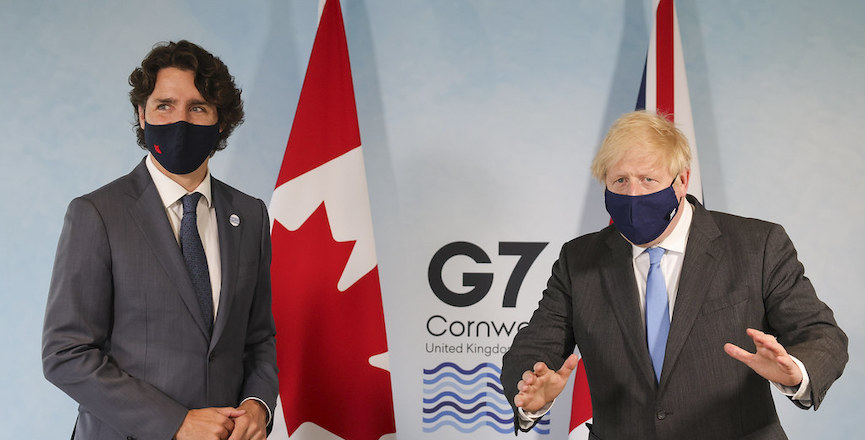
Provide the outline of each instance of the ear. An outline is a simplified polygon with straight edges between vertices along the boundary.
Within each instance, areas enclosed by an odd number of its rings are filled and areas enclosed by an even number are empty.
[[[144,130],[145,122],[145,114],[144,107],[140,105],[138,105],[138,109],[139,127]]]
[[[690,180],[690,170],[691,169],[687,168],[681,172],[677,177],[677,180],[681,183],[683,190],[684,193],[687,193],[688,187]]]

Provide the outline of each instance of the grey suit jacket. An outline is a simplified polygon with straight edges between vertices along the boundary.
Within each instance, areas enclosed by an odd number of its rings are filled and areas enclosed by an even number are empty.
[[[222,275],[221,297],[212,336],[208,336],[184,260],[151,177],[142,161],[131,173],[70,203],[57,249],[43,329],[43,366],[45,376],[80,404],[75,437],[86,439],[172,439],[189,409],[219,406],[237,406],[246,397],[260,398],[274,410],[278,389],[275,348],[275,330],[271,310],[269,221],[264,203],[212,179],[212,196],[217,219]],[[240,225],[232,226],[228,220],[233,213],[240,218]]]
[[[818,408],[829,386],[840,376],[847,361],[847,337],[837,326],[830,309],[817,297],[792,244],[780,225],[705,210],[695,199],[688,197],[695,209],[684,259],[660,383],[656,384],[647,345],[632,262],[631,246],[612,226],[565,243],[547,286],[529,325],[520,331],[503,360],[502,383],[511,406],[521,374],[540,360],[558,370],[577,344],[581,353],[591,393],[593,416],[590,438],[613,439],[786,439],[778,420],[768,382],[724,352],[723,345],[728,341],[754,352],[754,344],[744,332],[748,326],[776,335],[780,343],[805,365],[810,376],[814,409]]]

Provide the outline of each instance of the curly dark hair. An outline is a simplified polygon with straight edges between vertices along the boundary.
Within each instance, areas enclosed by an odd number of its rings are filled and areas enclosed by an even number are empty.
[[[161,68],[172,67],[195,72],[194,84],[206,101],[217,107],[218,121],[221,131],[218,144],[215,151],[224,149],[228,138],[236,127],[243,122],[244,115],[241,91],[236,85],[225,64],[218,58],[197,45],[185,40],[175,42],[158,42],[142,62],[140,67],[136,67],[129,77],[129,85],[133,87],[128,94],[135,113],[135,129],[139,146],[146,150],[143,127],[138,125],[139,106],[144,107],[156,84],[157,73]]]

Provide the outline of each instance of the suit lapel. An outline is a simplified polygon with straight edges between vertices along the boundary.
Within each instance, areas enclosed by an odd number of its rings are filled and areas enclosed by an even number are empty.
[[[723,248],[714,245],[714,240],[722,235],[708,213],[696,200],[689,198],[694,207],[694,213],[687,244],[665,354],[661,386],[664,386],[689,335],[705,299],[708,289],[717,271],[717,267],[724,254]]]
[[[625,340],[631,352],[631,359],[635,359],[644,380],[654,386],[655,378],[646,341],[646,334],[641,315],[639,303],[639,296],[633,267],[631,245],[620,236],[618,232],[614,232],[605,242],[611,248],[611,252],[605,253],[601,262],[601,275],[604,286],[601,290],[605,292],[615,314]]]
[[[232,203],[232,196],[223,183],[212,177],[212,195],[216,213],[221,261],[221,283],[220,296],[213,336],[211,343],[211,348],[217,342],[225,329],[232,303],[235,297],[235,290],[241,238],[244,227],[243,219]],[[232,215],[236,215],[241,222],[235,226],[230,220]]]
[[[133,191],[131,195],[135,200],[129,209],[132,218],[141,231],[146,242],[155,256],[154,258],[163,269],[171,283],[175,287],[191,315],[198,325],[204,335],[208,336],[207,328],[201,315],[195,291],[179,246],[175,238],[160,197],[143,160],[130,174],[133,185]]]

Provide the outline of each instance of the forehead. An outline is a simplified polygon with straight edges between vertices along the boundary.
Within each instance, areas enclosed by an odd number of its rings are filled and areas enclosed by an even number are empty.
[[[615,161],[611,165],[607,171],[607,178],[617,178],[624,175],[657,176],[663,177],[670,173],[663,152],[659,149],[651,147],[644,143],[635,142],[621,148],[621,156]]]
[[[204,100],[204,99],[194,84],[195,74],[192,70],[185,70],[173,67],[161,68],[157,73],[155,86],[151,96],[172,95],[171,97],[180,98]]]

